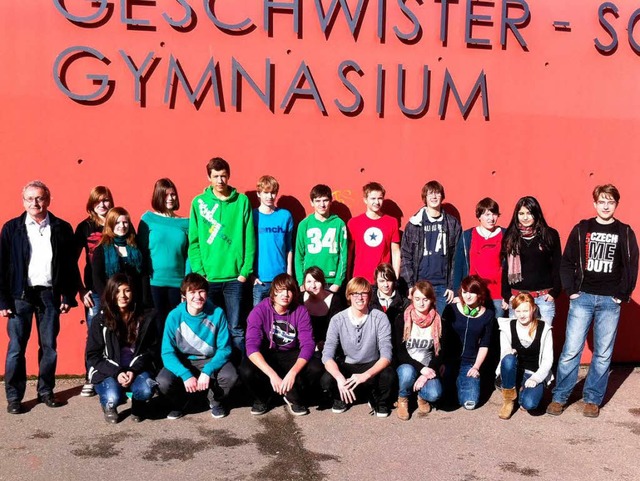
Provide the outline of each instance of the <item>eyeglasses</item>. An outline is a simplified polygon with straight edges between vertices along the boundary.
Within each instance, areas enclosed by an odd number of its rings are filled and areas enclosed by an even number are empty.
[[[350,294],[351,296],[357,299],[361,299],[369,296],[369,293],[367,292],[356,292]]]
[[[38,196],[40,197],[35,197],[23,198],[24,202],[25,202],[28,204],[32,204],[37,203],[35,204],[40,204],[46,201],[47,199],[46,197],[42,197]]]

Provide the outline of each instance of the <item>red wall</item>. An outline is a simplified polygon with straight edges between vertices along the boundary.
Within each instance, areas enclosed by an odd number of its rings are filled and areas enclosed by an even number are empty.
[[[180,20],[185,11],[177,1],[125,1],[125,17],[149,20],[145,31],[121,21],[121,0],[110,3],[111,15],[91,27],[65,19],[53,0],[42,2],[0,2],[0,79],[2,159],[1,223],[21,213],[20,189],[29,179],[40,178],[50,186],[53,195],[51,211],[75,224],[83,218],[88,191],[96,184],[109,185],[118,204],[129,208],[135,220],[148,208],[154,180],[167,175],[178,184],[185,216],[189,200],[206,186],[205,163],[213,156],[222,156],[232,163],[231,183],[242,191],[252,190],[256,179],[265,172],[277,177],[298,218],[310,210],[306,195],[313,183],[328,183],[345,206],[341,213],[361,213],[360,187],[371,179],[382,182],[401,216],[402,226],[420,205],[420,188],[428,179],[439,179],[445,186],[449,205],[458,211],[465,229],[475,224],[474,205],[487,194],[500,202],[506,226],[516,200],[524,194],[538,197],[550,224],[558,229],[563,240],[578,219],[594,214],[590,194],[595,184],[613,182],[623,195],[617,216],[638,229],[640,217],[633,198],[640,170],[637,158],[640,121],[639,58],[627,39],[627,23],[639,4],[617,1],[619,18],[609,12],[603,17],[617,31],[619,46],[608,56],[595,49],[594,38],[607,45],[613,40],[598,20],[599,0],[529,1],[530,20],[518,29],[528,47],[524,50],[510,30],[504,48],[500,43],[502,2],[473,2],[472,14],[490,16],[487,22],[473,22],[472,37],[489,39],[488,48],[478,48],[465,42],[466,0],[448,5],[447,42],[440,42],[441,3],[431,0],[405,2],[422,25],[422,38],[410,44],[399,41],[392,27],[411,33],[413,25],[394,0],[387,1],[384,42],[378,37],[378,0],[364,1],[363,20],[355,40],[341,10],[329,35],[323,35],[314,1],[306,0],[301,7],[301,32],[296,36],[291,13],[274,12],[271,34],[265,30],[262,1],[212,1],[217,17],[229,23],[251,18],[256,27],[249,34],[233,35],[214,26],[200,0],[189,0],[198,19],[189,31],[176,31],[162,17],[163,11]],[[109,98],[95,106],[71,100],[55,83],[54,61],[66,49],[80,44],[98,50],[110,60],[109,66],[91,57],[68,62],[63,77],[70,90],[85,95],[97,90],[87,74],[108,75],[114,86]],[[212,56],[218,64],[223,108],[215,105],[213,91],[209,88],[197,109],[179,85],[173,106],[164,102],[170,55],[176,57],[194,88]],[[85,331],[81,308],[63,316],[59,345],[59,373],[81,373]],[[637,290],[631,305],[624,305],[615,355],[617,361],[639,361],[635,340],[640,334]],[[264,91],[266,58],[273,64],[273,112],[243,80],[241,109],[232,105],[232,56]],[[482,71],[486,76],[486,91],[477,98],[464,119],[451,93],[444,118],[438,114],[447,69],[464,102]],[[327,109],[324,116],[313,99],[298,97],[286,109],[280,106],[303,60]],[[410,108],[421,102],[423,65],[430,69],[430,99],[424,116],[408,117],[397,106],[398,63],[406,69],[405,99]],[[143,104],[135,101],[134,78],[118,51],[122,50],[139,67],[150,51],[158,63],[147,78]],[[345,74],[364,99],[360,113],[343,115],[333,100],[349,105],[355,100],[338,75],[338,66],[347,59],[356,62],[363,72]],[[376,112],[377,64],[386,70],[383,116]],[[65,0],[68,11],[79,17],[97,11],[85,0]],[[566,301],[562,299],[555,336],[558,350],[564,336]],[[36,341],[29,348],[29,371],[35,373]],[[553,21],[570,21],[570,30],[555,30]],[[0,358],[6,354],[6,333],[0,334]],[[521,7],[508,8],[511,19],[524,15]],[[360,2],[347,0],[353,11]],[[488,107],[488,116],[483,116],[483,100]]]

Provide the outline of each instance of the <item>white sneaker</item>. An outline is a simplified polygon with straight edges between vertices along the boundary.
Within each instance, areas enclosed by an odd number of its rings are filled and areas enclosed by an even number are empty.
[[[85,383],[82,388],[80,395],[83,397],[92,397],[96,395],[96,393],[93,384],[89,383]]]

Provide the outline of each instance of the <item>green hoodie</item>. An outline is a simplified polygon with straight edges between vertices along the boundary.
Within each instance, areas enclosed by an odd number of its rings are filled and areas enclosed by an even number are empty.
[[[241,276],[248,277],[252,272],[256,246],[251,205],[246,195],[238,193],[234,187],[225,201],[217,198],[209,185],[202,194],[194,198],[191,208],[189,226],[189,261],[193,272],[203,275],[211,282],[227,282]]]

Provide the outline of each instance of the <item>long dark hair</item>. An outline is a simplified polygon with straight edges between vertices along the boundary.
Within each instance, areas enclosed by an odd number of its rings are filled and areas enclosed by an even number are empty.
[[[138,319],[139,317],[134,299],[134,288],[133,283],[130,277],[123,273],[117,273],[108,279],[101,301],[104,324],[109,330],[115,332],[120,342],[124,344],[133,345],[137,338]],[[124,316],[120,311],[117,301],[118,288],[126,284],[131,289],[131,301]]]
[[[501,256],[504,260],[509,255],[517,255],[520,253],[522,238],[519,227],[518,213],[523,206],[530,212],[534,220],[533,228],[534,234],[539,237],[539,244],[543,250],[551,251],[553,244],[553,239],[550,228],[545,219],[540,205],[536,198],[531,196],[526,196],[519,199],[515,206],[511,220],[503,239]]]

